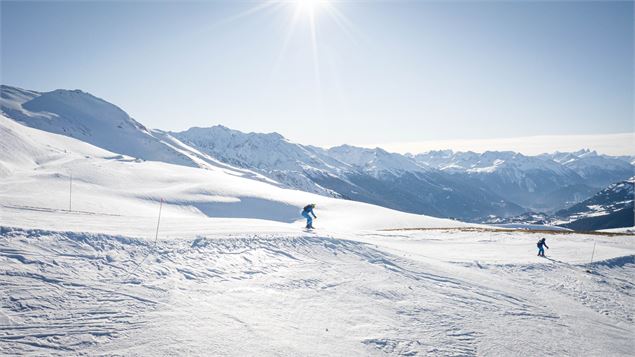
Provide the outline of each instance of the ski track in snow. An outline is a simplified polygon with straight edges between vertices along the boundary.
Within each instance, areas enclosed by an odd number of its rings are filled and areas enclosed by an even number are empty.
[[[112,235],[1,228],[0,241],[0,355],[26,354],[191,355],[389,355],[414,356],[532,355],[549,356],[572,355],[630,355],[633,350],[634,256],[625,256],[588,265],[574,265],[555,260],[537,264],[452,263],[404,257],[371,243],[314,234],[236,234],[224,237],[159,240],[156,246],[148,240]],[[396,232],[385,234],[393,240]]]

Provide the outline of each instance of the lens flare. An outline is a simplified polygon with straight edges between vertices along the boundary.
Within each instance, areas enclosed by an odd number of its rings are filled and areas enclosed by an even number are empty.
[[[283,39],[281,48],[272,70],[271,77],[275,77],[282,65],[283,59],[287,53],[288,46],[297,29],[303,27],[308,30],[309,38],[302,41],[308,44],[312,53],[313,71],[317,93],[316,102],[321,103],[321,93],[320,54],[320,50],[329,50],[324,46],[319,46],[318,18],[326,16],[331,23],[337,25],[343,33],[354,42],[363,37],[348,19],[337,7],[343,1],[333,0],[264,0],[253,7],[229,18],[224,22],[232,22],[250,16],[267,12],[276,12],[281,9],[290,13],[289,21],[286,27],[286,33]]]

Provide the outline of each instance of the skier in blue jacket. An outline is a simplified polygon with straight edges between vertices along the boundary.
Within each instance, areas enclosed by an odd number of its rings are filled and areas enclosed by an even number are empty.
[[[548,250],[549,248],[546,243],[546,239],[544,238],[543,238],[539,240],[537,244],[538,250],[538,256],[540,256],[544,257],[544,250],[545,246]]]
[[[306,229],[313,229],[314,227],[312,226],[313,218],[317,218],[317,217],[313,211],[316,205],[312,203],[304,207],[302,212],[301,215],[307,219]],[[312,215],[313,217],[310,216]]]

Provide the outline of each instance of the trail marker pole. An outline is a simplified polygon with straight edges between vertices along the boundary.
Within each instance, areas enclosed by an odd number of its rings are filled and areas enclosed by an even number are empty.
[[[593,262],[594,254],[596,246],[596,241],[594,241],[593,252],[592,250],[591,262],[589,263],[592,263]]]
[[[159,228],[161,215],[163,199],[161,197],[159,213],[158,218],[157,226],[155,236],[155,244],[156,244],[158,237]]]
[[[69,212],[73,211],[72,210],[72,184],[73,176],[72,178],[72,173],[71,171],[69,178]]]

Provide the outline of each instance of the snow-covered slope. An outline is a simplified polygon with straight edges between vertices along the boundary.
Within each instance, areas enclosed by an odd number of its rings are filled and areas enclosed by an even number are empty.
[[[497,217],[490,217],[485,223],[508,227],[512,224],[541,225],[554,228],[563,227],[579,231],[594,231],[633,227],[635,223],[635,194],[633,189],[635,177],[612,184],[588,198],[565,209],[560,210],[551,215],[543,213],[530,212],[514,217],[501,218]]]
[[[299,209],[311,201],[318,204],[321,222],[328,227],[345,229],[402,227],[407,226],[460,226],[459,222],[399,212],[358,202],[335,199],[299,191],[280,188],[274,185],[244,177],[225,168],[210,167],[205,169],[148,161],[140,161],[100,149],[78,140],[26,127],[5,117],[0,117],[3,150],[0,159],[3,175],[0,199],[6,210],[16,213],[14,225],[20,226],[21,218],[41,215],[40,227],[57,227],[58,223],[47,220],[49,211],[68,209],[69,191],[69,175],[73,175],[72,210],[92,213],[97,220],[129,222],[137,217],[156,216],[157,201],[164,199],[166,217],[174,216],[175,225],[189,221],[208,222],[205,218],[261,219],[276,222],[277,226],[296,230],[300,225],[291,223],[300,220]],[[23,207],[37,207],[45,211],[23,212]],[[59,222],[61,228],[75,227],[69,222]],[[6,215],[3,220],[7,225],[10,218]],[[83,229],[80,221],[76,229]]]
[[[150,130],[130,117],[120,108],[88,93],[77,90],[59,90],[43,93],[2,85],[0,89],[0,108],[5,116],[30,127],[74,138],[112,152],[143,160],[157,161],[193,167],[216,168],[223,168],[235,174],[265,181],[274,182],[266,178],[248,170],[231,167],[182,143],[167,133],[159,130]]]
[[[237,165],[247,164],[251,167],[259,169],[268,169],[272,167],[276,167],[282,170],[290,170],[301,171],[306,166],[316,169],[328,170],[337,169],[346,169],[346,165],[320,153],[312,148],[288,141],[284,137],[277,133],[262,134],[258,133],[244,133],[220,125],[208,128],[191,128],[183,132],[173,133],[175,137],[184,139],[188,142],[205,149],[210,153],[221,156]],[[266,148],[266,151],[254,152],[255,148],[262,149]]]
[[[209,128],[194,128],[182,133],[170,133],[146,128],[116,106],[82,91],[56,90],[45,94],[2,85],[0,102],[3,113],[12,119],[31,127],[76,138],[112,152],[150,161],[157,161],[193,167],[223,168],[236,174],[275,184],[282,187],[297,189],[326,196],[347,198],[414,213],[468,219],[474,219],[489,213],[503,216],[522,212],[521,208],[482,188],[451,182],[440,172],[420,176],[419,171],[432,171],[418,165],[414,160],[401,155],[388,153],[380,149],[370,150],[349,147],[351,152],[361,152],[356,161],[351,161],[350,153],[342,156],[352,162],[343,162],[334,157],[337,152],[344,154],[341,147],[331,151],[289,142],[278,134],[243,133],[220,126]]]
[[[0,107],[5,115],[28,126],[76,138],[112,152],[148,161],[158,161],[192,167],[221,168],[235,175],[251,178],[279,186],[327,196],[356,200],[408,212],[479,222],[490,216],[502,218],[521,214],[529,209],[551,213],[581,201],[606,186],[601,182],[614,182],[632,176],[635,168],[627,158],[598,155],[594,152],[560,153],[533,157],[511,152],[487,152],[480,154],[469,152],[436,151],[413,156],[386,152],[380,148],[368,149],[344,145],[326,150],[291,142],[278,134],[244,133],[224,127],[194,128],[178,133],[147,129],[118,107],[92,95],[78,90],[59,90],[43,93],[6,86],[1,86]],[[7,169],[0,167],[0,174]]]
[[[226,163],[254,170],[289,187],[311,192],[361,201],[409,212],[437,216],[473,220],[488,214],[507,215],[521,213],[523,209],[479,185],[477,181],[450,176],[438,170],[418,164],[412,158],[378,149],[367,149],[345,145],[327,150],[293,143],[278,134],[244,133],[219,126],[208,128],[193,128],[184,132],[171,134],[183,142]]]
[[[615,183],[608,186],[608,187],[589,198],[569,208],[556,212],[557,224],[567,227],[580,230],[597,230],[615,228],[630,227],[634,226],[635,210],[635,194],[634,190],[635,176],[627,180]]]
[[[309,192],[338,197],[339,194],[321,186],[310,179],[309,174],[316,175],[336,175],[348,169],[347,165],[325,155],[318,149],[290,142],[277,133],[264,134],[256,133],[244,133],[220,125],[208,128],[191,128],[186,131],[170,134],[195,148],[232,165],[258,171],[267,176],[290,187]]]
[[[535,256],[536,233],[492,230],[455,221],[404,213],[372,205],[291,190],[247,177],[237,169],[213,165],[204,168],[141,160],[114,153],[70,137],[34,129],[0,115],[0,344],[0,355],[203,355],[278,356],[282,355],[449,356],[501,355],[510,356],[583,355],[630,356],[633,350],[634,310],[633,284],[635,245],[630,236],[548,235],[548,258]],[[298,209],[311,201],[317,203],[317,232],[304,232]],[[424,228],[424,230],[387,230],[383,228]]]
[[[240,232],[238,226],[232,233],[202,233],[196,238],[185,239],[178,234],[160,235],[157,244],[130,236],[0,228],[0,355],[124,355],[157,356],[177,355],[322,356],[360,355],[369,356],[587,356],[632,356],[634,334],[632,280],[635,269],[633,237],[548,236],[548,258],[537,258],[533,249],[537,236],[530,234],[459,232],[378,232],[355,235],[315,235],[292,233]],[[595,263],[587,264],[595,244]]]
[[[101,99],[79,90],[57,90],[44,93],[39,93],[2,85],[2,111],[9,117],[31,127],[79,139],[110,151],[146,160],[161,161],[190,166],[196,165],[189,157],[167,146],[148,129],[130,117],[118,107]]]

